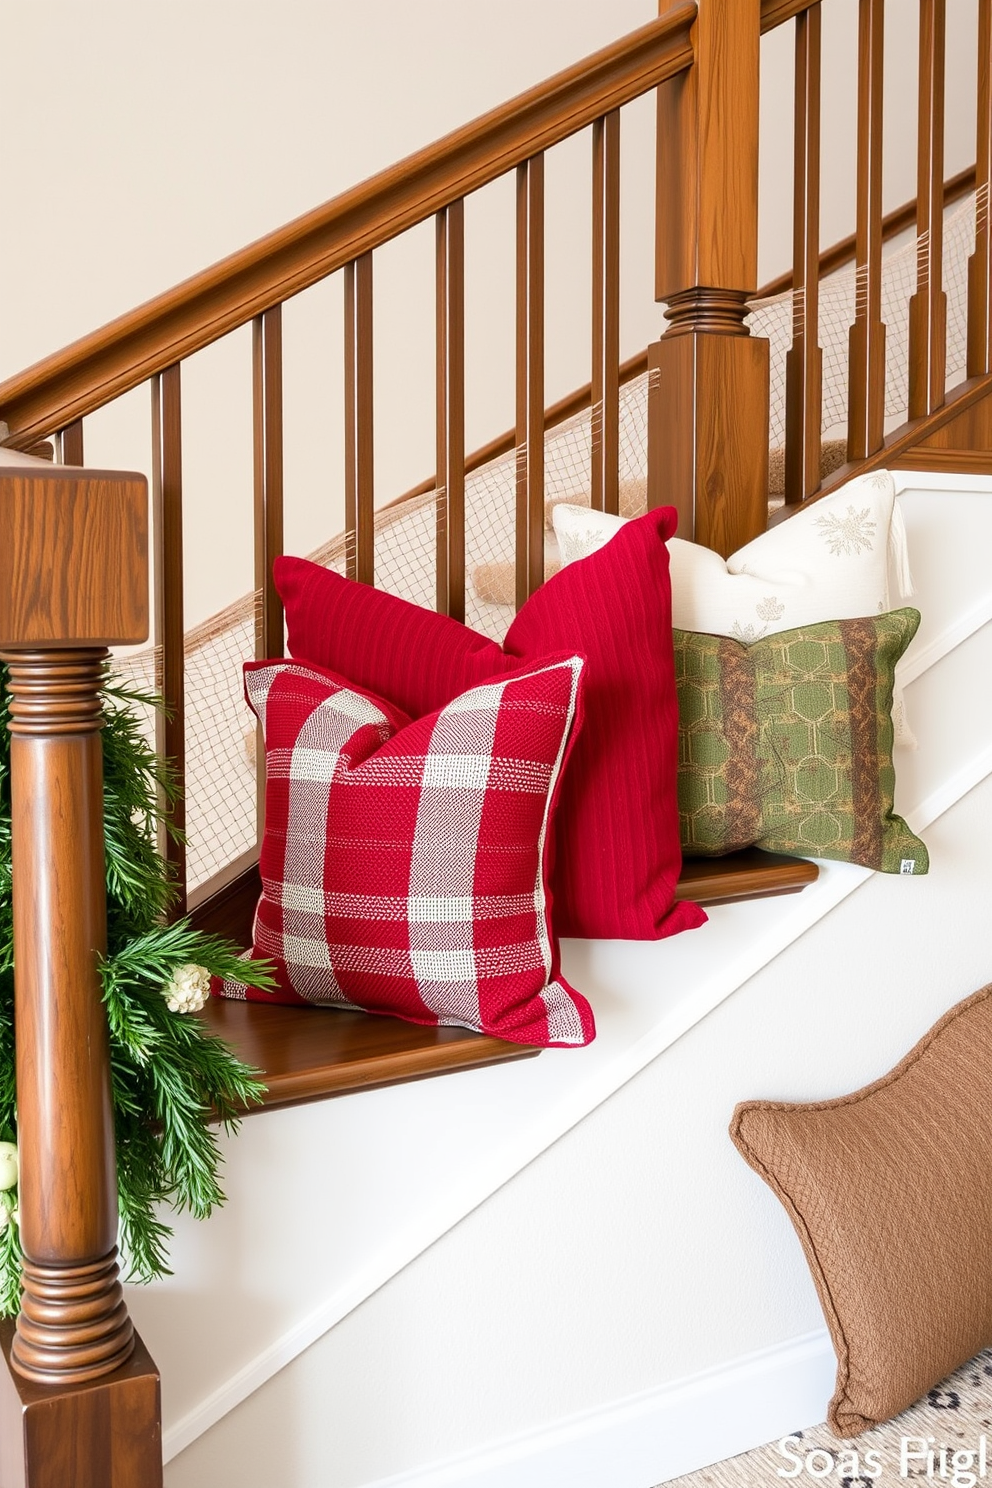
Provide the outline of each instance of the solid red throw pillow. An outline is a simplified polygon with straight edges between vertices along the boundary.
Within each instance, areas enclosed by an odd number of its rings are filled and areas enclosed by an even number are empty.
[[[387,698],[415,717],[441,706],[483,678],[551,653],[574,649],[585,654],[585,723],[563,784],[552,883],[557,931],[563,935],[654,940],[702,924],[706,917],[696,904],[673,901],[681,864],[676,790],[678,721],[671,628],[671,599],[666,541],[675,531],[675,510],[661,507],[630,523],[603,549],[552,577],[520,609],[501,647],[457,622],[300,559],[277,559],[274,576],[285,605],[291,654],[330,667]]]
[[[442,709],[412,722],[394,707],[311,664],[267,661],[245,665],[246,698],[262,725],[267,756],[265,828],[260,858],[263,891],[255,916],[253,954],[275,962],[277,991],[260,993],[237,982],[221,983],[220,995],[303,1004],[331,1004],[397,1016],[415,1023],[461,1025],[513,1041],[537,1045],[586,1045],[594,1036],[594,1019],[587,1001],[561,977],[545,876],[550,850],[548,827],[562,771],[580,720],[581,657],[551,659],[469,690]]]

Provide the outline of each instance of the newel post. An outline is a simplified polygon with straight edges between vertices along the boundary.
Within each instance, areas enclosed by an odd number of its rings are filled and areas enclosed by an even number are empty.
[[[758,120],[760,0],[700,0],[693,30],[694,66],[659,88],[656,226],[656,299],[666,303],[667,331],[649,350],[649,505],[672,504],[679,510],[679,534],[728,554],[764,530],[767,522],[769,357],[767,341],[750,336],[744,321],[747,298],[757,290]],[[659,0],[662,15],[676,1]]]
[[[133,1488],[162,1481],[157,1371],[132,1330],[118,1275],[116,1170],[107,1027],[96,961],[106,944],[100,685],[108,644],[142,642],[148,632],[147,489],[143,476],[7,463],[0,464],[0,659],[8,666],[10,728],[20,1233],[25,1260],[21,1313],[0,1332],[6,1369],[0,1368],[0,1487]]]

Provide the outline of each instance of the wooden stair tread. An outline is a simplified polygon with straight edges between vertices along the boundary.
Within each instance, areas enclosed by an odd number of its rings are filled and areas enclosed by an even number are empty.
[[[703,906],[796,893],[818,878],[818,866],[810,860],[774,853],[752,847],[723,857],[685,859],[676,892],[677,899],[694,899]]]
[[[210,1031],[223,1039],[246,1063],[261,1071],[269,1090],[263,1104],[248,1111],[277,1108],[485,1065],[532,1057],[541,1051],[458,1028],[422,1027],[387,1017],[327,1008],[308,1008],[213,998],[200,1015]],[[721,858],[686,860],[676,894],[709,905],[797,892],[816,879],[818,870],[813,862],[752,849]],[[205,885],[193,902],[190,916],[198,928],[249,943],[251,916],[260,888],[256,863],[246,858],[226,884]]]
[[[245,1062],[260,1070],[269,1089],[262,1106],[250,1110],[270,1109],[459,1070],[536,1056],[538,1048],[510,1043],[459,1028],[422,1027],[393,1018],[327,1008],[308,1008],[213,998],[200,1015],[211,1032],[222,1038]]]

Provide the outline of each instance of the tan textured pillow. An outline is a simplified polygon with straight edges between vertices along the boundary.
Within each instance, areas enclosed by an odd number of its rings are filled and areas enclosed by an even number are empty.
[[[827,1420],[838,1436],[853,1436],[897,1414],[992,1340],[992,984],[952,1008],[888,1075],[850,1096],[812,1104],[745,1102],[736,1108],[729,1132],[742,1155],[773,1189],[792,1219],[809,1263],[837,1354],[838,1372]]]

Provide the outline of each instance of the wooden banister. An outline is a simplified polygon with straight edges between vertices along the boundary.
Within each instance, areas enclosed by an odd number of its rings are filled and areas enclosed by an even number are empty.
[[[690,0],[680,0],[663,16],[484,115],[477,120],[170,290],[0,385],[0,419],[9,425],[8,441],[21,446],[68,425],[418,223],[688,67],[694,58],[689,33],[698,7]]]
[[[345,528],[347,540],[347,575],[369,585],[374,581],[374,458],[373,420],[374,389],[373,374],[373,260],[370,252],[346,265],[344,282],[345,308]]]
[[[462,622],[465,616],[465,457],[464,438],[465,404],[464,223],[464,204],[460,199],[438,214],[436,222],[436,389],[435,410],[436,494],[436,609]]]
[[[818,2],[796,17],[793,240],[793,339],[786,361],[785,502],[799,504],[820,485],[822,353],[818,341],[819,268],[821,7]]]
[[[516,521],[515,584],[518,609],[544,580],[544,407],[544,158],[542,153],[522,164],[517,171],[516,242]]]
[[[819,276],[821,280],[856,259],[856,234],[850,234],[823,251],[819,257]],[[882,217],[882,241],[887,242],[913,226],[917,221],[918,202],[915,196]],[[951,205],[976,189],[976,166],[970,166],[945,180],[943,191],[943,205],[945,210]],[[794,283],[793,271],[789,270],[764,284],[757,292],[756,299],[772,298],[790,290]]]
[[[851,327],[849,341],[848,459],[862,459],[874,453],[883,443],[885,375],[885,326],[881,318],[882,250],[882,129],[884,0],[859,0],[857,201],[855,320]]]
[[[593,413],[591,432],[591,507],[616,514],[619,510],[620,266],[620,113],[615,111],[594,125],[593,146],[593,278],[592,349],[593,377],[589,388]]]
[[[186,909],[185,774],[186,750],[184,654],[184,591],[182,473],[181,370],[178,364],[152,379],[152,479],[155,591],[155,689],[166,705],[155,716],[157,752],[173,763],[179,790],[174,800],[165,803],[173,833],[162,824],[159,837],[159,849],[173,870],[176,893],[176,912],[181,915]]]
[[[989,197],[992,180],[992,0],[979,0],[977,63],[978,72],[975,186],[976,192],[976,217],[975,250],[968,264],[968,291],[967,376],[976,377],[992,370],[992,234],[989,217]]]
[[[757,288],[757,198],[760,0],[717,3],[702,4],[693,34],[695,61],[691,71],[658,93],[656,249],[655,299],[664,303],[668,330],[649,350],[648,459],[648,504],[667,502],[677,507],[681,534],[726,554],[763,532],[767,517],[769,342],[748,334],[747,302]]]
[[[942,405],[945,393],[947,300],[942,281],[945,56],[946,0],[920,0],[920,39],[918,143],[917,288],[909,307],[909,417],[923,417]]]
[[[799,16],[816,4],[818,0],[761,0],[760,31],[764,34],[790,20]]]
[[[147,486],[142,476],[0,466],[0,658],[8,667],[14,936],[20,1236],[24,1259],[22,1304],[16,1326],[2,1337],[9,1374],[0,1369],[0,1427],[27,1484],[120,1484],[129,1488],[161,1483],[157,1373],[142,1349],[134,1364],[135,1336],[123,1298],[116,1258],[117,1194],[108,1033],[96,960],[106,944],[100,688],[108,645],[140,643],[148,634]],[[123,1445],[99,1426],[117,1406],[140,1428],[142,1442]],[[136,1470],[132,1476],[121,1470],[125,1458]]]
[[[585,383],[545,409],[545,429],[549,430],[591,407],[594,401],[592,383]],[[465,475],[473,473],[514,449],[515,429],[506,430],[465,456]],[[820,280],[855,260],[856,235],[850,234],[821,252],[818,261],[818,276]],[[882,222],[882,242],[887,242],[915,224],[918,198],[914,197],[884,216]],[[944,209],[975,190],[976,168],[971,166],[949,178],[944,185]],[[618,385],[622,387],[648,371],[648,353],[646,349],[619,363]],[[790,270],[759,287],[754,299],[759,300],[775,297],[792,289],[795,274]],[[429,476],[380,509],[390,509],[433,491],[436,487],[435,477]],[[817,0],[809,0],[800,9],[808,11]],[[980,314],[975,317],[977,326],[985,324]],[[982,0],[982,4],[992,9],[992,0]]]

